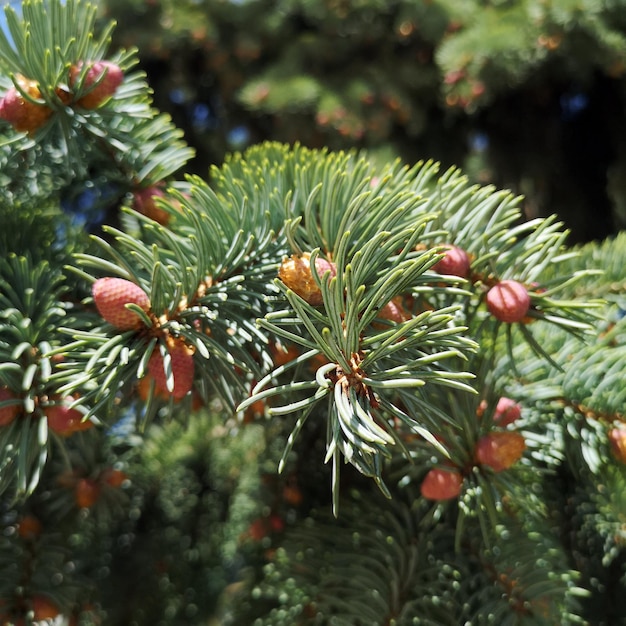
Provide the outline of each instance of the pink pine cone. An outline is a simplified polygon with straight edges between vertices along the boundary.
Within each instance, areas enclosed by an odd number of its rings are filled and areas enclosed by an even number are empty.
[[[516,421],[521,415],[521,408],[519,404],[510,398],[502,397],[498,401],[493,418],[494,423],[500,426],[506,426]]]
[[[81,106],[87,109],[95,109],[107,99],[112,96],[123,81],[124,75],[119,66],[112,62],[103,60],[99,61],[88,62],[88,67],[82,87],[87,92],[76,102]],[[73,90],[77,84],[85,63],[80,62],[70,68],[70,86]],[[103,79],[98,82],[103,74],[105,74]]]
[[[446,245],[444,252],[445,256],[432,267],[432,270],[440,274],[457,276],[463,278],[468,276],[471,262],[468,253],[463,249],[457,246],[451,245]]]
[[[167,387],[167,377],[165,371],[163,356],[157,346],[154,350],[148,362],[148,373],[154,379],[156,391],[160,394],[169,396],[170,395],[176,400],[180,400],[192,389],[195,369],[193,355],[190,349],[183,342],[179,341],[167,348],[171,359],[171,367],[174,380],[173,390],[171,392]]]
[[[421,495],[425,498],[433,500],[446,500],[458,497],[461,492],[463,480],[462,476],[458,471],[454,469],[432,468],[426,475],[420,486]]]
[[[141,318],[134,312],[124,306],[131,303],[135,304],[145,311],[150,310],[150,299],[143,289],[134,283],[124,279],[112,277],[106,277],[97,280],[92,287],[92,292],[95,304],[101,316],[109,323],[121,330],[129,330],[138,328],[142,322]]]
[[[526,316],[530,307],[531,299],[525,286],[514,280],[502,280],[491,288],[488,292],[486,298],[487,307],[491,314],[498,320],[509,323],[521,322]]]
[[[83,421],[84,415],[79,411],[63,404],[47,407],[44,412],[48,421],[48,426],[51,430],[64,437],[69,436],[75,432],[86,430],[94,426],[92,421]]]
[[[401,298],[399,297],[393,299],[380,309],[377,316],[378,319],[385,320],[396,324],[400,324],[410,318],[410,314],[403,308]],[[375,321],[372,326],[379,329],[385,329],[389,327],[377,321]]]

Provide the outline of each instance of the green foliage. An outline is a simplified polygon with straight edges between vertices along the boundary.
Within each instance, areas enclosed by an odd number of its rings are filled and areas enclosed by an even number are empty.
[[[575,574],[568,570],[565,556],[547,528],[533,528],[533,521],[528,521],[526,531],[533,529],[529,536],[516,527],[501,526],[494,530],[500,549],[484,552],[483,547],[470,539],[456,552],[449,527],[427,520],[425,507],[415,507],[415,495],[408,492],[398,495],[391,504],[371,496],[355,496],[342,511],[341,520],[334,520],[322,511],[316,511],[286,536],[273,562],[266,566],[264,576],[249,598],[241,598],[237,623],[284,625],[313,623],[340,626],[351,624],[440,625],[465,623],[540,624],[581,624],[574,613],[581,590],[575,586]],[[264,618],[254,620],[255,608],[266,603],[273,605]],[[551,599],[556,596],[563,599],[556,606]]]
[[[118,602],[112,584],[105,594],[108,610],[107,620],[111,623],[131,623],[175,624],[185,620],[194,623],[203,616],[220,614],[224,589],[240,580],[243,568],[259,558],[257,545],[247,536],[250,525],[263,514],[261,476],[263,457],[267,456],[263,428],[253,424],[236,438],[231,427],[224,426],[223,417],[203,411],[195,415],[189,426],[173,423],[150,429],[140,452],[128,466],[136,499],[135,515],[124,522],[121,531],[128,539],[127,544],[114,549],[109,575],[111,583],[117,578],[128,580],[139,571],[145,572],[141,579],[127,589],[124,603]]]
[[[107,0],[105,14],[119,17],[118,42],[137,42],[153,83],[161,87],[160,107],[176,112],[200,156],[199,168],[223,161],[224,152],[242,147],[231,131],[245,127],[249,144],[267,139],[338,149],[356,146],[383,153],[385,160],[398,154],[410,163],[426,157],[461,166],[480,182],[489,181],[527,195],[525,210],[531,216],[557,214],[571,226],[577,241],[600,239],[624,226],[622,175],[624,168],[624,82],[626,29],[623,2],[522,0],[490,2],[475,0],[419,0],[332,2],[319,0],[226,2],[219,0],[186,2],[130,3]],[[193,114],[196,105],[208,109],[208,121],[196,120]]]
[[[0,56],[3,72],[0,90],[5,91],[14,86],[25,95],[18,79],[22,76],[36,84],[40,95],[36,102],[53,110],[50,119],[34,133],[45,141],[34,141],[32,134],[18,133],[3,124],[0,161],[8,184],[1,186],[8,201],[22,200],[34,195],[50,198],[72,186],[92,180],[105,179],[119,190],[120,195],[139,186],[147,186],[168,177],[181,168],[193,156],[193,151],[181,141],[182,133],[172,125],[170,117],[151,108],[150,92],[143,73],[129,71],[137,62],[134,49],[107,57],[125,72],[125,80],[106,104],[95,109],[85,109],[79,102],[84,90],[84,77],[72,85],[69,72],[80,63],[101,60],[107,55],[113,23],[109,23],[98,37],[94,37],[97,12],[95,7],[86,2],[62,3],[58,0],[35,0],[24,4],[24,20],[20,19],[11,7],[5,7],[10,37],[0,31]],[[76,24],[82,25],[77,33]]]
[[[66,250],[56,245],[57,229],[61,227],[62,217],[54,204],[33,206],[24,206],[19,202],[3,202],[0,208],[4,227],[0,230],[0,246],[7,256],[12,253],[18,256],[30,256],[33,261],[45,260],[55,261],[66,254]],[[72,247],[72,242],[68,241],[68,254]]]
[[[36,488],[42,468],[46,461],[48,434],[47,421],[41,412],[40,398],[54,395],[50,381],[54,365],[49,353],[63,342],[58,332],[59,323],[72,311],[61,300],[63,278],[60,272],[44,261],[34,266],[26,257],[11,255],[0,264],[1,307],[0,312],[0,349],[2,353],[0,376],[2,386],[13,393],[17,403],[18,415],[7,427],[2,429],[0,445],[3,451],[1,491],[11,489],[21,496],[30,493]]]

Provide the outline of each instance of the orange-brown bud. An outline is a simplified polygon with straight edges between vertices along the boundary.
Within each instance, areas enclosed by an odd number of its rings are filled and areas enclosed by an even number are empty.
[[[10,87],[0,101],[0,118],[10,123],[17,131],[33,133],[45,124],[52,114],[52,110],[46,105],[33,102],[27,99],[14,87]],[[37,82],[20,76],[16,80],[22,90],[34,99],[41,99],[41,93]]]
[[[312,274],[309,253],[304,253],[301,257],[293,255],[282,263],[279,269],[279,277],[286,286],[311,305],[318,306],[323,303],[322,293]],[[327,272],[330,272],[330,279],[336,275],[336,267],[333,263],[318,257],[315,262],[315,270],[321,280]]]
[[[610,447],[615,458],[620,462],[626,464],[626,424],[622,424],[611,429],[608,434]]]
[[[476,448],[476,457],[478,462],[482,465],[487,466],[492,468],[494,472],[500,472],[509,468],[514,464],[522,457],[526,447],[524,438],[519,432],[492,432],[482,437],[478,442]]]

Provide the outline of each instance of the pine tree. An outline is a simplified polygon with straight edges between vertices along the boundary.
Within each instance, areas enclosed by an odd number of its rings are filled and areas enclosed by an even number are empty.
[[[213,0],[138,2],[105,1],[106,12],[121,22],[116,41],[138,44],[151,82],[160,93],[159,106],[172,112],[197,150],[199,161],[222,162],[223,153],[266,138],[336,149],[367,148],[371,157],[389,161],[396,154],[408,162],[433,158],[446,165],[460,165],[476,181],[512,189],[525,195],[524,212],[530,217],[558,214],[568,225],[576,242],[600,239],[626,225],[624,174],[626,31],[624,1],[572,0],[361,0],[357,2],[317,0]],[[595,206],[592,220],[587,207]]]
[[[267,142],[230,154],[204,177],[187,171],[193,152],[169,116],[156,110],[135,49],[111,50],[112,23],[100,24],[96,8],[83,0],[24,0],[21,16],[7,8],[8,35],[0,35],[0,159],[2,163],[0,293],[0,484],[3,532],[0,537],[0,624],[207,624],[613,624],[623,617],[626,394],[622,383],[626,341],[626,238],[621,234],[600,244],[570,247],[565,227],[554,216],[524,220],[519,195],[472,182],[461,170],[428,160],[406,165],[401,159],[385,161],[366,152]]]

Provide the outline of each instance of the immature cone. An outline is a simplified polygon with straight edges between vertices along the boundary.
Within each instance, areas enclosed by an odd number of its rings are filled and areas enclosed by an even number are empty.
[[[92,287],[92,292],[95,304],[101,316],[108,322],[121,330],[129,330],[138,328],[142,322],[141,318],[133,311],[126,308],[126,304],[135,304],[147,312],[150,308],[150,301],[148,295],[136,284],[124,279],[112,277],[106,277],[97,280]]]
[[[82,478],[77,481],[74,490],[74,498],[77,505],[81,508],[90,508],[94,506],[100,497],[101,487],[96,481],[88,478]]]
[[[279,277],[286,286],[307,302],[313,306],[318,306],[323,303],[323,299],[321,290],[316,283],[313,277],[310,264],[310,253],[304,253],[301,257],[294,255],[289,259],[283,261],[279,269]],[[317,257],[315,263],[315,269],[321,280],[326,272],[330,271],[330,278],[336,276],[336,268],[335,264],[324,259]]]
[[[245,409],[244,414],[242,420],[244,424],[249,424],[253,422],[257,419],[261,417],[265,414],[266,406],[266,402],[263,398],[255,401]]]
[[[8,425],[14,421],[20,411],[20,407],[19,404],[14,404],[1,407],[0,410],[0,426],[4,426]],[[16,395],[6,387],[2,387],[0,390],[0,402],[17,399]]]
[[[458,471],[454,469],[432,468],[426,475],[423,480],[420,487],[421,495],[425,498],[433,500],[446,500],[458,497],[461,492],[463,477]]]
[[[398,324],[402,323],[408,319],[408,315],[402,306],[401,298],[394,298],[379,310],[377,317],[379,319],[386,320]],[[376,321],[375,321],[372,326],[379,329],[384,329],[389,327]]]
[[[519,404],[510,398],[502,397],[498,401],[493,418],[494,423],[500,426],[506,426],[517,420],[521,415],[521,408]]]
[[[613,428],[609,431],[609,443],[614,457],[620,462],[626,464],[626,425],[621,425]]]
[[[148,372],[155,382],[155,389],[158,395],[172,396],[176,400],[180,400],[192,389],[194,376],[194,361],[192,352],[180,339],[172,342],[168,347],[168,351],[171,359],[171,369],[174,381],[173,389],[170,391],[167,387],[167,377],[165,372],[164,361],[159,348],[155,348],[148,362]]]
[[[524,438],[520,433],[507,431],[505,432],[492,432],[484,436],[478,441],[475,452],[478,463],[492,468],[494,472],[500,472],[509,468],[519,460],[522,456],[526,447]]]
[[[248,536],[254,541],[260,541],[272,533],[281,533],[284,529],[284,522],[282,518],[277,515],[272,515],[268,517],[261,517],[253,520],[248,529]]]
[[[527,290],[525,286],[518,282],[513,280],[503,280],[492,287],[488,292],[486,298],[487,307],[491,314],[498,320],[509,323],[521,322],[525,317],[530,307],[531,301]]]
[[[90,420],[83,421],[84,414],[75,409],[62,404],[45,407],[44,412],[48,421],[48,427],[54,432],[63,437],[68,437],[74,433],[92,428],[94,424]]]
[[[24,97],[15,87],[11,87],[5,94],[0,102],[0,118],[5,120],[11,124],[17,131],[24,132],[33,133],[45,124],[52,114],[52,110],[47,105],[34,103]],[[42,98],[37,82],[22,77],[18,77],[17,81],[22,90],[34,99]]]
[[[132,208],[138,212],[152,219],[162,225],[167,225],[171,218],[171,214],[165,210],[157,206],[155,199],[162,198],[166,196],[165,192],[160,185],[153,185],[148,187],[134,191],[133,196]]]
[[[124,77],[123,73],[119,66],[109,61],[94,61],[88,63],[88,67],[82,87],[87,93],[77,100],[77,104],[87,109],[95,109],[107,99],[112,96],[123,81]],[[82,61],[70,68],[70,88],[75,90],[84,66]],[[104,73],[104,78],[100,79]]]
[[[468,276],[471,262],[468,253],[463,249],[457,246],[451,245],[444,245],[444,257],[433,266],[432,270],[440,274],[457,276],[463,278]]]
[[[137,384],[137,395],[143,402],[147,402],[150,393],[151,383],[153,377],[149,374],[140,379]],[[155,397],[165,400],[169,399],[169,392],[163,392],[156,388],[155,384],[154,393]]]
[[[265,518],[258,518],[252,521],[248,529],[248,536],[254,541],[260,541],[266,537],[269,533],[269,525]]]

